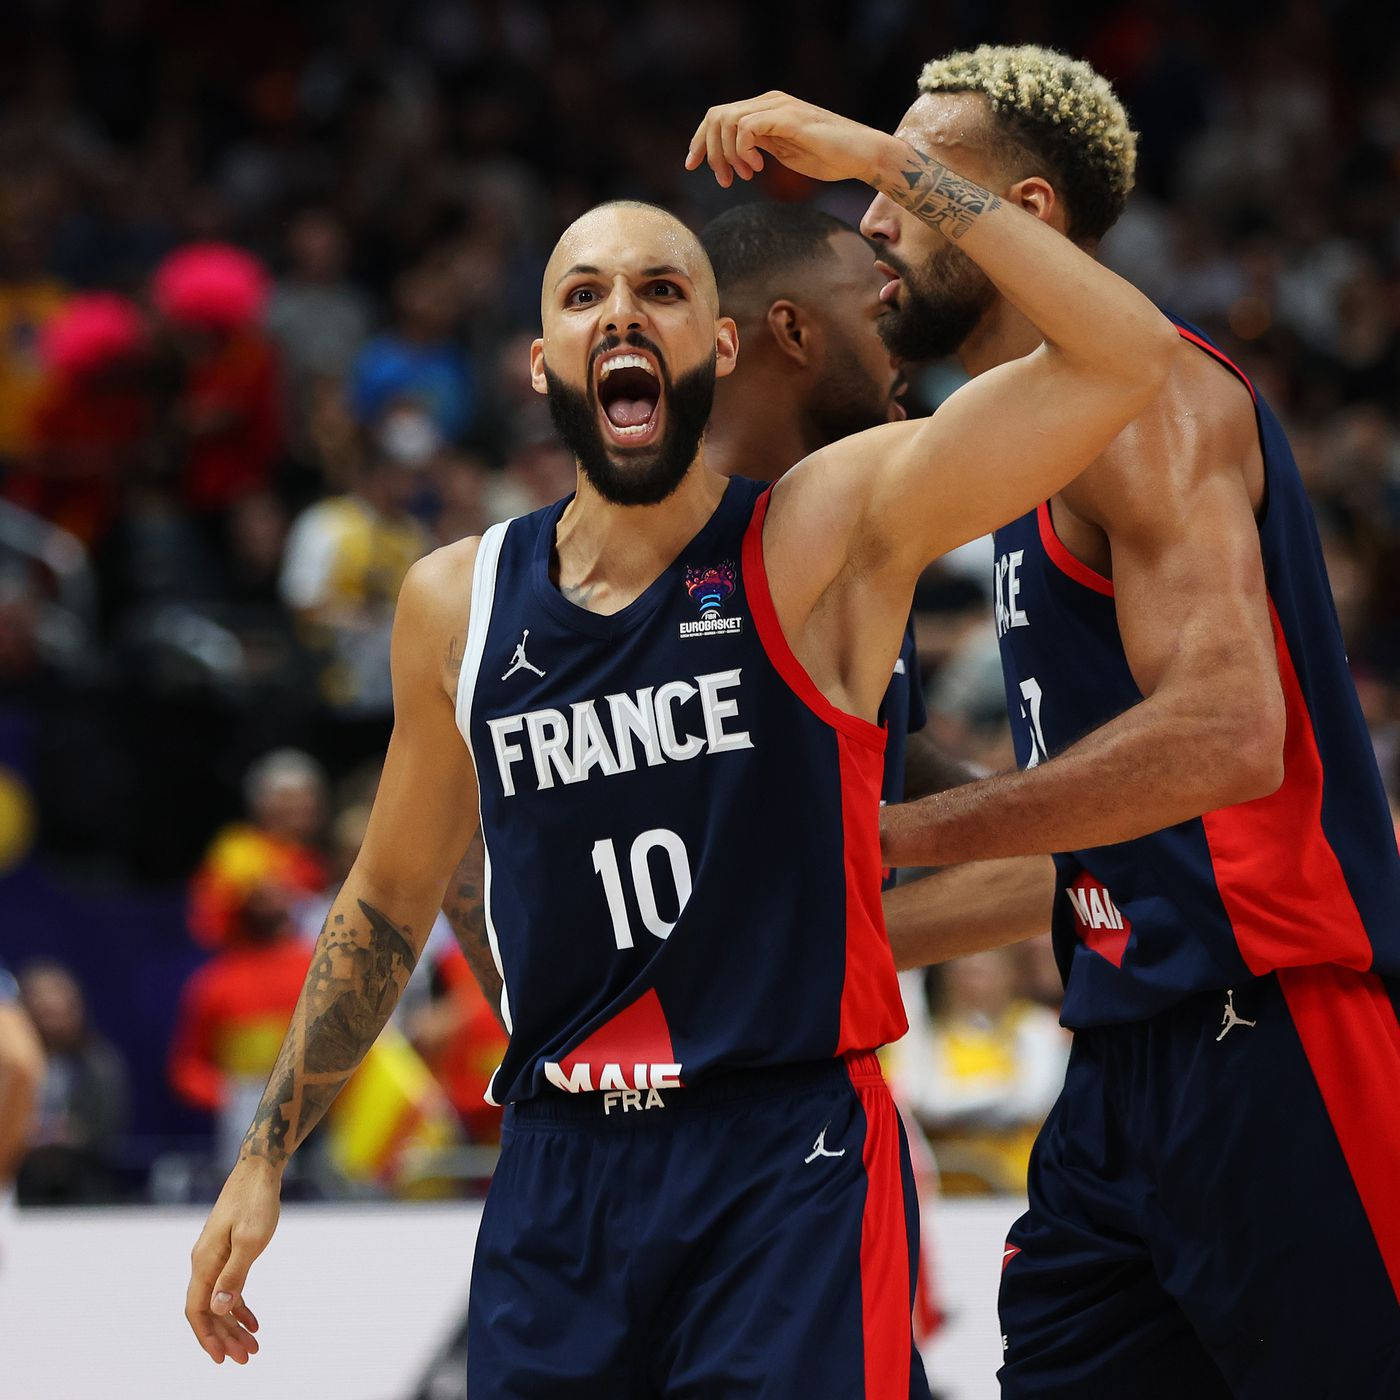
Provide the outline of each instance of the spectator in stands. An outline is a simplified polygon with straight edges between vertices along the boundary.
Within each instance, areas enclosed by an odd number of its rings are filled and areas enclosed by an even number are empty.
[[[41,961],[28,965],[20,975],[21,1001],[38,1033],[45,1053],[45,1071],[39,1094],[38,1113],[30,1150],[21,1166],[17,1191],[22,1204],[70,1204],[109,1201],[118,1194],[115,1172],[129,1121],[129,1076],[125,1062],[115,1047],[90,1024],[82,991],[68,969],[55,961]]]
[[[19,1002],[18,988],[12,976],[0,964],[0,1205],[4,1202],[19,1164],[27,1149],[32,1131],[34,1110],[44,1073],[44,1056],[37,1033]]]
[[[268,278],[261,264],[245,251],[224,244],[194,244],[172,253],[154,272],[151,295],[177,356],[179,380],[171,421],[181,493],[186,506],[202,518],[216,517],[241,496],[269,485],[282,445],[280,390],[275,352],[259,324],[268,295]]]
[[[293,425],[305,422],[310,385],[317,381],[344,382],[371,328],[370,309],[366,295],[346,279],[349,245],[344,224],[328,209],[307,208],[292,221],[287,242],[290,264],[287,275],[277,284],[268,307],[266,327],[279,346],[289,409]]]
[[[75,297],[47,323],[39,344],[45,375],[32,406],[29,449],[17,460],[6,484],[7,497],[71,533],[91,548],[105,536],[121,507],[125,485],[148,462],[157,409],[150,379],[150,347],[146,321],[134,303],[113,293],[100,292]]]
[[[327,875],[319,847],[325,820],[326,786],[324,773],[314,759],[299,750],[285,749],[267,754],[250,768],[243,781],[248,820],[228,825],[216,835],[191,882],[190,929],[197,942],[208,948],[223,947],[232,940],[249,895],[259,886],[271,883],[296,898],[320,893]]]
[[[281,585],[283,599],[297,618],[307,645],[322,658],[321,689],[326,704],[342,715],[385,721],[391,708],[388,661],[390,631],[399,588],[408,569],[429,547],[428,537],[408,508],[421,485],[421,473],[438,451],[442,441],[432,418],[411,398],[392,402],[366,434],[363,456],[349,493],[313,504],[293,522],[286,549]]]
[[[32,415],[43,386],[43,368],[39,351],[42,329],[61,310],[69,295],[68,289],[45,269],[46,242],[41,209],[43,174],[31,170],[26,179],[7,171],[4,205],[0,207],[0,463],[25,456],[32,448]]]
[[[272,1067],[311,960],[311,949],[296,934],[288,891],[276,880],[263,880],[249,887],[236,908],[228,946],[191,976],[183,991],[169,1059],[169,1080],[176,1094],[188,1105],[217,1115],[217,1161],[222,1170],[231,1166]]]
[[[353,370],[352,403],[360,423],[380,422],[392,404],[408,402],[419,405],[441,438],[458,443],[473,425],[477,410],[475,379],[468,357],[451,336],[460,311],[450,269],[425,262],[400,276],[394,288],[395,328],[367,343],[357,359]]]
[[[900,1047],[896,1068],[896,1089],[937,1150],[946,1193],[966,1187],[1023,1193],[1030,1148],[1041,1123],[1060,1092],[1068,1059],[1069,1040],[1052,1010],[1016,996],[1017,955],[1013,948],[1003,948],[952,961],[943,967],[941,995],[931,1017],[920,1004],[911,1008],[911,1035]]]

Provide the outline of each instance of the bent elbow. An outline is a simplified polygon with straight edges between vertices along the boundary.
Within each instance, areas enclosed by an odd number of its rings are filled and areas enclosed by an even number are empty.
[[[1284,747],[1285,721],[1280,703],[1277,715],[1254,716],[1249,723],[1239,726],[1234,734],[1225,768],[1229,775],[1231,789],[1226,806],[1270,797],[1281,788],[1285,775]]]
[[[1140,340],[1141,349],[1131,365],[1135,393],[1143,409],[1155,399],[1165,386],[1179,342],[1179,336],[1173,324],[1154,307],[1146,316]]]

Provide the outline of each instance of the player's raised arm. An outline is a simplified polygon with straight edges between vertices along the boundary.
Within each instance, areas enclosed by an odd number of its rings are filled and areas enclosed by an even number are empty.
[[[249,1267],[269,1241],[278,1219],[281,1176],[287,1161],[325,1112],[379,1034],[408,980],[443,897],[447,879],[478,823],[476,785],[468,751],[455,725],[450,673],[461,662],[474,541],[443,549],[413,567],[404,583],[395,622],[392,653],[395,725],[363,847],[328,915],[284,1042],[240,1155],[193,1251],[185,1314],[201,1345],[216,1363],[230,1357],[243,1364],[257,1350],[256,1320],[243,1301],[242,1289]]]
[[[811,471],[791,474],[789,494],[806,489],[830,502],[833,487],[843,492],[847,515],[858,515],[856,535],[844,542],[849,553],[863,534],[880,547],[897,573],[915,572],[935,556],[1023,513],[1072,479],[1147,405],[1163,383],[1176,339],[1172,326],[1143,295],[1025,209],[1014,207],[905,142],[777,92],[710,110],[692,140],[687,166],[707,160],[722,185],[762,169],[765,151],[799,172],[821,180],[861,179],[942,233],[973,261],[1044,336],[1044,345],[1023,359],[988,372],[958,391],[929,420],[879,427],[813,455]]]

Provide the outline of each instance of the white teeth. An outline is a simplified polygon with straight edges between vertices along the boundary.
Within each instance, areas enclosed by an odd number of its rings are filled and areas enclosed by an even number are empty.
[[[601,368],[600,379],[605,378],[614,371],[625,368],[639,368],[644,370],[655,378],[655,371],[649,362],[639,355],[631,354],[621,354],[610,357],[604,361]]]
[[[639,436],[644,434],[653,426],[649,422],[647,423],[625,427],[620,427],[616,425],[611,425],[611,429],[614,434],[622,437]]]

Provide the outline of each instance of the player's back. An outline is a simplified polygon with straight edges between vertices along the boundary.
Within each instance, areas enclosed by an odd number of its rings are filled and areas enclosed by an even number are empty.
[[[902,1034],[905,1024],[880,909],[877,821],[884,733],[874,723],[835,710],[819,693],[783,641],[762,566],[762,486],[733,478],[709,522],[647,590],[616,615],[595,615],[564,598],[549,577],[555,529],[567,501],[491,529],[478,550],[467,652],[458,693],[458,723],[475,754],[487,861],[486,911],[513,1039],[491,1091],[501,1103],[558,1088],[648,1093],[719,1070],[792,1064],[875,1047]]]
[[[1311,509],[1283,428],[1245,376],[1192,327],[1181,324],[1181,336],[1237,374],[1253,401],[1265,476],[1259,535],[1287,721],[1283,784],[1275,793],[1125,843],[1059,854],[1054,926],[1058,957],[1067,980],[1064,1020],[1075,1027],[1143,1018],[1197,991],[1228,987],[1280,967],[1333,963],[1361,970],[1400,971],[1400,858],[1370,740],[1351,680]],[[1057,537],[1048,504],[996,532],[996,621],[1018,761],[1025,767],[1052,755],[1141,700],[1118,632],[1112,582],[1073,556]]]

